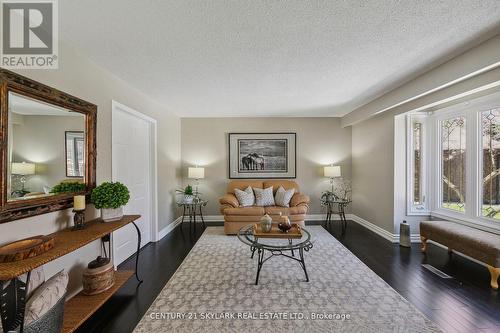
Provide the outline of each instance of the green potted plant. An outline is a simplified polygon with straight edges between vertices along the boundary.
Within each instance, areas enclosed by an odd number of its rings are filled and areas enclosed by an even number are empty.
[[[101,218],[106,222],[118,220],[123,217],[123,206],[127,204],[130,198],[130,194],[128,188],[123,184],[119,182],[104,182],[91,191],[91,201],[97,209],[101,209]]]
[[[179,189],[175,191],[178,193],[184,194],[183,195],[182,202],[185,203],[192,203],[195,196],[194,195],[193,189],[191,185],[187,185],[184,189]]]
[[[74,181],[74,182],[63,181],[53,187],[50,191],[50,193],[56,194],[67,193],[73,193],[82,192],[86,190],[86,185],[83,183]]]

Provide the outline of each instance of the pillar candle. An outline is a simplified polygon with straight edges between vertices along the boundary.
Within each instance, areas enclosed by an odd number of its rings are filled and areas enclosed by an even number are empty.
[[[85,196],[83,195],[77,195],[79,196],[74,196],[74,210],[84,210],[85,208]]]

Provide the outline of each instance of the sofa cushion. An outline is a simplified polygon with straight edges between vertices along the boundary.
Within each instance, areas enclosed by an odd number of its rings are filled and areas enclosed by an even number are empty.
[[[263,184],[263,188],[267,188],[272,186],[276,191],[281,185],[285,190],[286,190],[293,189],[291,188],[295,189],[295,193],[299,193],[300,191],[298,184],[294,181],[288,180],[266,180]]]
[[[255,196],[255,205],[258,206],[273,206],[275,205],[273,193],[273,187],[269,187],[264,189],[254,188]]]
[[[263,183],[262,181],[254,180],[236,180],[234,181],[230,181],[227,188],[227,193],[234,194],[234,191],[237,187],[237,189],[244,190],[249,186],[253,188],[263,188]]]
[[[305,206],[288,207],[272,206],[268,206],[270,207],[265,207],[265,213],[271,215],[279,215],[280,212],[284,215],[288,216],[293,215],[302,214],[306,214],[307,212],[307,207]]]
[[[233,215],[254,216],[262,216],[265,214],[264,207],[253,206],[251,207],[245,207],[231,208],[227,208],[224,210],[224,214],[227,215]]]
[[[295,190],[294,188],[287,190],[286,190],[281,186],[280,186],[275,195],[275,204],[278,206],[285,207],[289,207],[289,204],[291,199],[294,194]]]
[[[236,188],[235,191],[235,195],[237,198],[240,206],[242,207],[246,207],[253,206],[255,202],[255,198],[254,193],[251,187],[249,186],[243,191],[241,190]]]

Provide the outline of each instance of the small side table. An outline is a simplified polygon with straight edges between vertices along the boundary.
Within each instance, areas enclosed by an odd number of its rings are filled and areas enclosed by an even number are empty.
[[[196,227],[196,220],[197,214],[201,219],[203,227],[206,227],[202,211],[202,207],[205,207],[207,205],[208,201],[204,200],[193,200],[193,202],[180,202],[179,201],[178,206],[183,208],[183,213],[182,218],[181,225],[183,224],[186,217],[190,218],[189,219],[189,226],[191,229],[191,224],[194,223],[194,227]]]
[[[347,221],[345,215],[345,208],[353,201],[349,200],[335,200],[331,201],[327,200],[321,200],[321,205],[327,208],[327,213],[325,221],[325,226],[328,226],[332,220],[332,214],[338,214],[340,218],[342,229],[342,233],[344,233],[346,229],[347,225]]]

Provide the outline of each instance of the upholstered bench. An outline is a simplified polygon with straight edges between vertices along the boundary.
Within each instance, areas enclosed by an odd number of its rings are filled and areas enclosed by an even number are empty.
[[[429,221],[420,223],[420,235],[422,243],[422,252],[426,253],[427,241],[431,240],[441,244],[447,246],[450,253],[453,250],[457,251],[486,264],[491,276],[491,287],[498,290],[498,278],[500,275],[500,235],[481,230],[454,222],[446,221]]]

